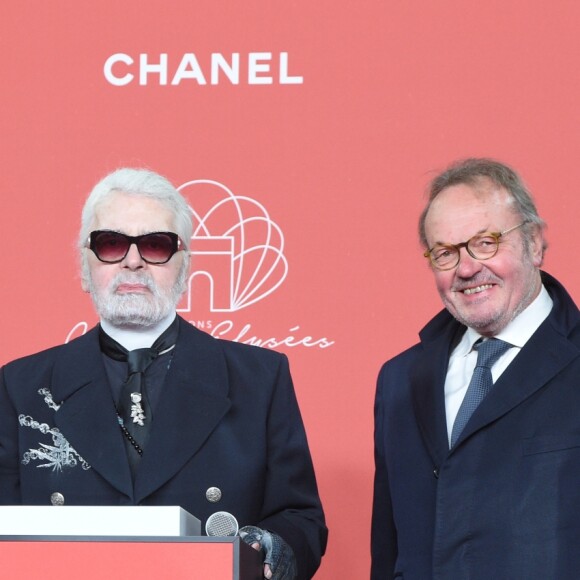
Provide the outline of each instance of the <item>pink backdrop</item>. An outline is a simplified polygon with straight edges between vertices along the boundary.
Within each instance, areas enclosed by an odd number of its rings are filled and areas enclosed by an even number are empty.
[[[263,342],[289,354],[330,527],[329,549],[316,580],[367,578],[372,475],[372,410],[375,377],[382,361],[414,343],[418,329],[441,307],[416,238],[416,222],[428,178],[454,158],[476,155],[494,156],[517,167],[535,193],[541,213],[547,221],[550,246],[545,266],[578,298],[579,142],[580,4],[572,1],[489,0],[484,2],[370,0],[359,2],[249,0],[237,3],[220,0],[83,3],[74,1],[32,2],[5,2],[0,15],[0,49],[3,61],[0,118],[2,181],[1,227],[2,279],[0,363],[66,340],[96,322],[88,296],[81,293],[74,246],[82,203],[93,184],[108,171],[123,165],[152,167],[180,185],[202,222],[195,239],[197,274],[182,308],[187,319],[223,337]]]

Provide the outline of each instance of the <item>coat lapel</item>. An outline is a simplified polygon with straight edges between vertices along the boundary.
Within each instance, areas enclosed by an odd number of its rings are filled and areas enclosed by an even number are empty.
[[[551,313],[498,380],[490,393],[475,411],[454,447],[451,453],[469,436],[511,410],[545,385],[566,366],[580,354],[576,345],[568,339],[569,334],[579,327],[580,317],[578,309],[564,288],[549,274],[541,271],[542,281],[553,299],[554,305]],[[444,309],[420,332],[422,351],[415,362],[410,379],[414,411],[425,444],[437,467],[449,455],[444,394],[445,379],[450,354],[466,328],[457,322]]]
[[[450,354],[465,328],[455,322],[446,311],[441,311],[421,332],[422,347],[423,349],[411,371],[411,389],[414,410],[421,433],[426,446],[436,466],[440,465],[449,453],[444,395],[444,385]]]
[[[107,378],[98,341],[98,326],[82,337],[72,342],[62,350],[55,364],[52,380],[51,391],[54,401],[61,406],[55,414],[55,423],[67,440],[82,457],[105,479],[113,486],[131,498],[133,494],[131,477],[121,431],[118,424],[110,387]]]
[[[155,415],[146,449],[138,469],[135,484],[135,501],[140,502],[174,476],[199,449],[232,405],[228,397],[229,384],[226,362],[219,341],[194,328],[187,322],[180,320],[179,337]]]
[[[458,440],[454,448],[476,431],[489,424],[504,415],[517,406],[540,389],[573,360],[579,356],[578,348],[557,330],[548,317],[525,345],[520,352],[496,382],[492,390],[475,411]]]

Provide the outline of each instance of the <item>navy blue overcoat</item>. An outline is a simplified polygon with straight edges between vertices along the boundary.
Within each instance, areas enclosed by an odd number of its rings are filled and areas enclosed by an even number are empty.
[[[385,364],[380,372],[377,389],[375,442],[376,470],[372,536],[372,579],[383,580],[395,577],[410,580],[559,580],[580,578],[580,315],[577,307],[560,283],[543,272],[542,280],[555,304],[550,314],[495,383],[491,392],[475,411],[453,450],[449,450],[444,405],[444,385],[450,351],[465,329],[444,310],[421,331],[421,342]]]

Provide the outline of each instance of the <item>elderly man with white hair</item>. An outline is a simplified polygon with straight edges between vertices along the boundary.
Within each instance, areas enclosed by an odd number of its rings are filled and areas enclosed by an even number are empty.
[[[83,211],[79,243],[83,289],[90,293],[101,322],[93,330],[69,343],[15,361],[2,368],[0,376],[0,504],[48,505],[56,498],[67,505],[179,505],[204,522],[215,512],[230,512],[241,525],[241,538],[264,553],[264,577],[310,579],[317,569],[325,549],[327,533],[305,432],[285,356],[273,351],[213,338],[187,323],[176,314],[176,306],[186,286],[189,270],[189,244],[192,231],[191,212],[183,196],[163,177],[145,169],[120,169],[105,177],[90,193]],[[39,451],[48,446],[55,450],[48,460]]]

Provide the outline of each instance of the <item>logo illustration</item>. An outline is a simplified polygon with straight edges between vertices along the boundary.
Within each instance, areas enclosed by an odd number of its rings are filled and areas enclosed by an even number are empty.
[[[238,196],[220,182],[209,180],[195,180],[183,184],[178,188],[188,201],[193,215],[194,229],[191,241],[192,273],[189,279],[185,306],[177,310],[181,312],[191,312],[193,287],[205,284],[209,289],[209,307],[212,312],[232,312],[240,310],[258,302],[276,290],[286,278],[288,266],[284,253],[284,237],[282,231],[270,217],[264,206],[255,200],[245,196]]]
[[[272,294],[284,281],[288,272],[288,264],[284,252],[284,236],[280,228],[272,219],[263,205],[250,197],[236,195],[228,188],[219,182],[211,180],[194,180],[183,184],[178,188],[188,201],[193,220],[193,232],[190,242],[192,270],[187,282],[186,291],[177,309],[178,313],[192,313],[192,306],[206,304],[212,313],[232,313],[253,305]],[[204,319],[189,320],[191,324],[217,338],[268,348],[293,348],[300,347],[325,349],[334,345],[335,341],[324,336],[317,338],[311,332],[303,331],[300,324],[291,323],[287,330],[266,330],[267,335],[257,334],[251,322],[244,322],[240,327],[232,318]],[[70,330],[65,340],[66,344],[77,336],[86,333],[89,325],[86,321],[80,321]]]

